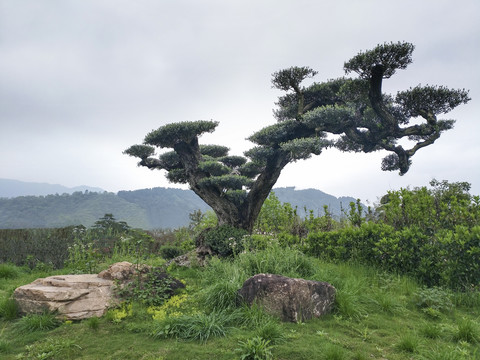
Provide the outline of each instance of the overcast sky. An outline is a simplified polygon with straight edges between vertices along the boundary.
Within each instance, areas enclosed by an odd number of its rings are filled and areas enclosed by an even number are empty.
[[[415,44],[414,63],[384,83],[384,91],[392,93],[422,84],[469,89],[472,101],[439,118],[457,119],[455,128],[447,132],[433,145],[419,151],[413,158],[413,165],[405,176],[379,170],[384,153],[348,154],[329,149],[318,157],[288,165],[276,185],[319,189],[336,196],[352,196],[373,202],[389,190],[427,185],[431,179],[471,182],[473,194],[480,194],[480,73],[478,63],[480,56],[480,0],[362,0],[204,0],[0,0],[0,178],[61,184],[67,186],[90,185],[110,191],[177,186],[168,183],[162,172],[136,167],[136,160],[121,153],[130,145],[142,142],[146,133],[170,122],[205,119],[218,120],[220,124],[215,133],[202,136],[201,142],[230,146],[231,154],[240,155],[253,145],[244,139],[262,127],[275,123],[272,113],[276,99],[281,93],[271,87],[271,73],[290,66],[309,66],[319,72],[315,79],[319,82],[344,75],[342,64],[358,53],[385,42],[407,41]]]

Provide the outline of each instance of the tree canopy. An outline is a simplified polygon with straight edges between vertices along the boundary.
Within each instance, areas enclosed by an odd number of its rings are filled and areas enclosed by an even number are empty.
[[[454,120],[440,120],[436,116],[447,113],[459,105],[469,101],[468,91],[464,89],[451,89],[441,86],[418,86],[399,92],[394,96],[382,92],[382,81],[391,77],[399,70],[405,69],[412,61],[413,44],[404,42],[380,44],[373,49],[359,53],[344,64],[345,74],[356,73],[359,77],[353,78],[344,77],[306,86],[301,85],[304,80],[315,76],[317,72],[307,67],[293,67],[275,72],[272,79],[272,85],[286,93],[277,100],[275,112],[277,123],[259,130],[247,139],[256,145],[241,156],[231,156],[227,147],[216,145],[200,145],[198,139],[202,134],[214,131],[219,122],[205,120],[173,123],[161,127],[147,134],[142,144],[132,146],[123,152],[140,159],[139,165],[152,169],[166,170],[169,181],[186,184],[214,210],[219,220],[219,225],[225,224],[251,231],[262,205],[279,177],[282,170],[288,163],[318,155],[326,148],[335,147],[343,151],[366,152],[385,150],[391,153],[382,160],[381,169],[387,171],[398,170],[401,176],[409,170],[412,156],[422,148],[432,144],[439,138],[442,132],[453,128]],[[399,139],[410,139],[411,148],[399,144]],[[156,148],[172,148],[156,157]]]

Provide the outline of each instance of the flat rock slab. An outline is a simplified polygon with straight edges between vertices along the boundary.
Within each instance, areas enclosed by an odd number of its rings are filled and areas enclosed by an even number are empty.
[[[238,293],[242,300],[251,305],[255,303],[262,307],[266,312],[278,317],[285,321],[293,322],[304,321],[315,317],[319,317],[328,313],[332,310],[335,300],[336,289],[330,283],[294,278],[290,278],[279,275],[271,274],[258,274],[248,279],[247,279]]]
[[[95,316],[99,317],[103,315],[112,304],[112,289],[114,284],[112,280],[101,278],[96,274],[85,274],[83,275],[61,275],[38,279],[27,285],[21,286],[16,289],[13,296],[18,305],[20,313],[41,313],[45,311],[56,312],[59,317],[68,320],[76,320],[83,319]]]

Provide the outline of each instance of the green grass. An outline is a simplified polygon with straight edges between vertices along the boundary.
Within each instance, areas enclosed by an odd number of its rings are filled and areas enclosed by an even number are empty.
[[[268,250],[243,255],[233,260],[214,261],[205,269],[169,268],[172,275],[186,282],[185,301],[179,306],[170,304],[165,316],[159,320],[153,320],[151,309],[139,303],[134,303],[127,317],[113,321],[114,312],[107,316],[76,322],[56,322],[49,314],[31,315],[19,319],[9,299],[15,287],[28,283],[39,277],[57,273],[28,272],[15,267],[16,277],[0,277],[0,313],[13,315],[0,316],[0,358],[7,360],[20,359],[139,359],[147,360],[190,359],[240,359],[243,354],[247,360],[257,352],[264,358],[283,360],[291,359],[320,360],[380,359],[399,360],[480,359],[480,297],[475,293],[450,293],[437,288],[432,290],[425,289],[409,278],[383,272],[353,264],[334,264],[307,257],[299,253],[289,253],[288,249],[275,248],[270,254]],[[266,314],[258,307],[237,306],[235,299],[236,290],[256,270],[275,271],[279,274],[329,282],[337,288],[337,300],[335,309],[330,315],[300,323],[284,323]],[[430,316],[428,308],[437,310],[439,316]]]
[[[18,277],[20,272],[16,266],[8,264],[0,264],[0,279],[13,279]]]

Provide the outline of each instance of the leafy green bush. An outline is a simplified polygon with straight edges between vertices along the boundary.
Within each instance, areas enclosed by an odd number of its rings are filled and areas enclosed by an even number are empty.
[[[169,260],[177,257],[183,254],[184,252],[182,249],[176,246],[168,245],[163,245],[160,249],[160,254],[164,259]]]
[[[203,240],[204,245],[210,247],[214,253],[220,256],[225,257],[231,256],[240,253],[243,249],[243,237],[249,233],[245,230],[237,228],[227,225],[222,225],[215,228],[208,230],[205,234]]]
[[[161,305],[169,298],[174,295],[175,291],[182,288],[186,288],[184,284],[167,273],[160,267],[150,269],[146,274],[141,274],[130,282],[122,286],[116,288],[117,294],[126,301],[137,301],[148,305],[157,306]]]
[[[68,248],[74,241],[77,227],[71,226],[70,227],[51,229],[0,229],[0,263],[10,262],[18,266],[28,265],[32,270],[39,263],[50,264],[55,268],[62,268],[68,256]]]
[[[293,231],[293,229],[300,221],[295,209],[288,203],[284,203],[282,204],[273,191],[272,191],[264,203],[255,224],[255,232],[260,233],[276,233],[284,231],[289,232]]]
[[[452,299],[452,294],[450,291],[437,287],[424,287],[416,291],[414,297],[415,305],[419,308],[423,310],[428,314],[429,312],[433,314],[433,312],[428,309],[432,309],[442,313],[450,311],[453,307]]]

